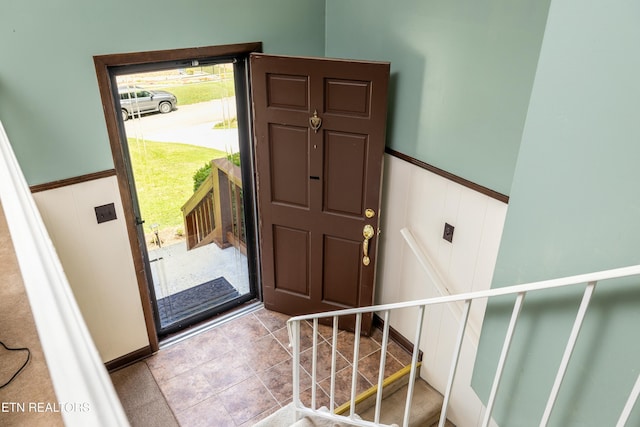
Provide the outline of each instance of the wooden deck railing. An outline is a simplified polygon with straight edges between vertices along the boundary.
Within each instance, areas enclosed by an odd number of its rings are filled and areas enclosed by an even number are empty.
[[[246,254],[246,242],[244,230],[244,216],[242,198],[242,180],[240,167],[225,158],[211,160],[211,173],[182,208],[188,250],[203,246],[212,242],[223,248],[234,246],[239,247],[242,252]]]

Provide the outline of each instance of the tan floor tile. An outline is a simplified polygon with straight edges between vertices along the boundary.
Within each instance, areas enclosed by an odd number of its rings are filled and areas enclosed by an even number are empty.
[[[227,352],[227,353],[198,367],[197,370],[210,384],[212,393],[217,393],[223,391],[236,384],[248,378],[254,374],[251,368],[234,352]]]
[[[240,348],[238,352],[238,357],[241,357],[247,365],[249,365],[254,372],[260,372],[268,369],[286,360],[290,359],[290,355],[278,341],[270,334],[268,335],[249,343]]]
[[[147,361],[163,392],[183,427],[219,426],[249,427],[292,401],[292,362],[286,325],[286,316],[262,309],[202,333],[161,351]],[[340,331],[337,356],[336,407],[350,399],[353,346],[353,333]],[[331,345],[325,340],[331,340],[333,331],[331,326],[318,325],[318,378],[316,407],[329,407]],[[361,337],[357,393],[362,392],[377,382],[380,352],[380,343],[374,331],[373,338]],[[311,364],[313,327],[307,322],[302,322],[301,333],[301,400],[306,406],[311,406]],[[386,366],[387,375],[400,369],[402,365],[393,355],[410,360],[410,355],[395,343],[390,342]]]
[[[395,342],[389,339],[388,352],[394,356],[403,366],[410,364],[412,355],[406,350]],[[383,337],[382,331],[377,328],[373,330],[371,337],[381,345]]]
[[[192,369],[198,365],[198,361],[194,356],[192,344],[189,340],[185,340],[170,347],[162,349],[152,356],[145,360],[155,378],[159,382],[165,381],[182,374]]]
[[[388,345],[388,352],[400,362],[404,366],[411,364],[412,355],[408,352],[402,347],[395,342],[390,341]]]
[[[305,350],[312,347],[313,343],[313,328],[306,322],[302,322],[300,330],[300,347],[301,351]],[[273,332],[273,334],[288,352],[292,354],[292,347],[289,336],[288,327],[283,328]],[[324,342],[325,338],[319,333],[317,339],[319,343]]]
[[[215,395],[177,414],[177,417],[180,427],[237,427],[232,418]]]
[[[329,396],[321,387],[317,386],[316,389],[316,408],[322,408],[320,407],[330,408],[330,400]],[[300,399],[303,405],[307,407],[312,407],[312,389],[308,388],[301,393]],[[334,407],[338,407],[337,403]]]
[[[202,373],[197,371],[190,371],[165,381],[158,381],[160,387],[174,413],[179,413],[205,400],[213,395],[211,385]]]
[[[277,405],[260,414],[248,421],[238,426],[239,427],[252,427],[257,423],[263,419],[274,413],[280,409],[282,407],[279,405]]]
[[[290,316],[286,315],[276,312],[264,309],[262,309],[253,313],[264,326],[271,332],[281,329],[286,326],[286,323]]]
[[[269,331],[257,319],[253,314],[248,314],[224,324],[219,327],[219,329],[225,336],[229,340],[229,344],[233,346],[240,346],[255,340],[269,334]]]
[[[335,403],[337,407],[347,402],[351,399],[352,381],[352,373],[353,371],[351,366],[349,366],[336,373],[335,390]],[[365,377],[358,373],[356,384],[356,396],[370,388],[372,385]],[[328,393],[330,393],[330,377],[320,382],[320,386]]]
[[[318,345],[317,354],[317,360],[316,375],[318,382],[330,376],[331,372],[332,350],[330,345],[326,342]],[[311,348],[301,353],[301,364],[306,371],[311,375],[312,375],[313,352]],[[349,366],[349,362],[337,352],[336,355],[336,372]]]
[[[372,384],[377,384],[378,380],[380,364],[381,350],[379,350],[358,361],[358,371]],[[395,359],[392,355],[388,353],[385,360],[384,379],[405,367]]]
[[[288,333],[288,329],[286,327],[275,331],[271,333],[285,349],[291,354],[292,350],[292,347],[290,347],[290,342]]]
[[[338,350],[345,358],[351,362],[353,361],[354,353],[354,347],[355,335],[350,332],[343,331],[338,334],[337,345]],[[369,337],[363,337],[361,336],[359,340],[359,360],[380,349],[381,346],[376,341]]]
[[[219,399],[236,424],[240,425],[261,414],[278,404],[275,399],[255,375],[234,386],[218,394]]]
[[[194,360],[198,364],[207,362],[215,359],[234,349],[233,345],[221,330],[214,328],[214,329],[204,332],[195,336],[188,340],[189,347],[191,351],[190,359]]]
[[[279,403],[279,404],[283,405],[292,400],[292,392],[293,388],[292,381],[292,361],[290,359],[258,374],[259,377],[265,385],[271,392]],[[300,386],[302,390],[309,388],[311,385],[311,378],[302,368],[300,371]]]
[[[332,338],[333,332],[332,320],[329,320],[326,324],[319,323],[318,327],[318,331],[320,335],[328,341],[330,342]],[[313,322],[305,322],[312,330]]]

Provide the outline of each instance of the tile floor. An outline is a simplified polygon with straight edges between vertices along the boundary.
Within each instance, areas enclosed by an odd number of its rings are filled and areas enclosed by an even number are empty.
[[[252,312],[162,349],[146,361],[155,378],[182,427],[229,427],[250,426],[292,401],[292,358],[288,347],[287,316],[261,308]],[[358,392],[364,391],[377,381],[381,342],[381,332],[375,329],[372,337],[362,337],[360,347]],[[341,331],[338,336],[338,371],[336,389],[336,405],[348,400],[350,395],[353,349],[353,334]],[[329,406],[328,396],[331,353],[331,327],[321,326],[319,340],[317,406]],[[302,398],[306,405],[310,405],[311,387],[310,367],[311,360],[312,326],[305,324],[301,332]],[[384,376],[392,374],[410,362],[410,355],[395,343],[390,342]]]

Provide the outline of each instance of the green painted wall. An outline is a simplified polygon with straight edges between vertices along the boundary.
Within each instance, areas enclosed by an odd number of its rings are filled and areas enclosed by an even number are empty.
[[[549,0],[513,3],[506,0],[467,1],[403,0],[391,3],[380,0],[323,1],[315,0],[239,0],[234,2],[190,0],[84,2],[80,0],[63,0],[53,3],[42,0],[8,0],[3,2],[0,24],[0,118],[6,128],[29,183],[33,185],[111,168],[112,163],[91,56],[95,55],[263,40],[265,52],[298,55],[347,57],[392,61],[393,73],[389,141],[391,147],[497,191],[509,193]]]
[[[486,0],[480,1],[452,0],[327,0],[326,56],[391,61],[392,78],[388,146],[440,168],[504,194],[509,194],[550,0]]]
[[[311,0],[208,0],[145,0],[131,1],[119,0],[101,1],[61,0],[53,2],[45,0],[3,0],[0,9],[0,119],[4,125],[29,184],[34,185],[112,168],[113,164],[97,85],[92,57],[96,55],[258,41],[263,41],[264,51],[270,53],[315,56],[324,56],[325,5],[323,1]]]
[[[580,0],[552,0],[513,184],[510,203],[493,282],[494,287],[560,277],[640,263],[640,109],[640,52],[637,47],[640,40],[640,3],[626,0],[584,2]],[[640,370],[640,279],[600,283],[589,312],[551,424],[555,426],[613,426]],[[496,414],[499,424],[505,426],[533,426],[538,424],[581,297],[582,288],[528,296],[507,367]],[[489,305],[476,362],[474,383],[481,396],[488,396],[510,309],[499,302]],[[627,425],[640,426],[640,407],[636,407],[633,418]]]
[[[108,169],[113,165],[91,56],[95,55],[263,40],[265,53],[343,57],[391,61],[392,73],[388,146],[511,197],[494,279],[494,287],[640,263],[640,167],[640,123],[637,105],[640,94],[640,56],[638,52],[640,4],[629,0],[596,1],[562,0],[542,0],[451,0],[325,0],[238,0],[130,1],[90,2],[79,0],[3,0],[0,16],[0,115],[28,181],[32,185]],[[630,388],[639,371],[640,343],[636,329],[640,319],[638,283],[622,282],[599,288],[568,378],[553,425],[607,425],[622,404],[614,387]],[[578,303],[573,291],[559,291],[554,298],[529,297],[503,388],[508,399],[499,401],[497,415],[502,426],[537,425],[537,418],[553,378],[537,368],[556,364]],[[479,394],[486,395],[505,325],[503,306],[492,303],[484,327],[474,381]],[[533,369],[523,370],[522,362],[533,359]],[[638,408],[632,425],[640,424]],[[537,315],[551,313],[549,320]]]

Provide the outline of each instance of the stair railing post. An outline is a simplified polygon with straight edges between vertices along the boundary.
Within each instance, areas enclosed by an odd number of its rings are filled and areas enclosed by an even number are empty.
[[[294,418],[293,422],[296,422],[299,418],[298,408],[301,406],[300,397],[300,321],[294,321],[290,323],[290,339],[292,346],[293,359],[292,368],[292,388],[293,386],[292,394],[294,406]]]
[[[312,385],[311,408],[316,411],[316,405],[317,373],[317,360],[318,338],[318,320],[316,317],[313,321],[313,333],[312,356]]]
[[[517,297],[514,306],[501,353],[493,383],[483,420],[482,427],[488,427],[491,417],[497,394],[504,369],[517,322],[523,303],[526,292],[520,292]]]
[[[548,400],[540,425],[541,426],[546,426],[550,418],[554,406],[572,354],[592,296],[597,282],[589,282],[586,288],[570,335],[552,388]]]
[[[625,427],[628,419],[637,401],[640,394],[640,375],[639,375],[624,407],[619,419],[615,427]]]
[[[354,352],[352,370],[352,377],[351,396],[350,417],[353,418],[355,414],[356,398],[357,394],[358,374],[359,344],[360,344],[360,332],[362,317],[362,313],[357,313],[356,318],[354,340]]]
[[[336,373],[337,351],[337,345],[338,325],[339,317],[334,315],[333,319],[332,340],[331,376],[330,379],[330,412],[334,414],[335,408],[335,387]]]
[[[448,382],[444,396],[438,427],[444,427],[446,422],[447,410],[452,391],[463,342],[471,306],[472,300],[470,299],[465,301],[462,318],[460,320],[460,325],[456,342],[456,346],[452,360]]]
[[[383,392],[383,386],[385,375],[385,371],[387,351],[388,342],[389,336],[389,332],[390,310],[386,310],[384,313],[384,322],[380,365],[379,369],[378,388],[376,396],[374,423],[379,424],[381,407],[382,398]]]
[[[406,403],[403,422],[403,427],[408,427],[409,423],[411,407],[417,372],[417,367],[420,344],[424,319],[425,306],[421,304],[418,308],[418,313],[415,338],[414,341],[414,348],[412,357],[411,368],[407,392]]]

